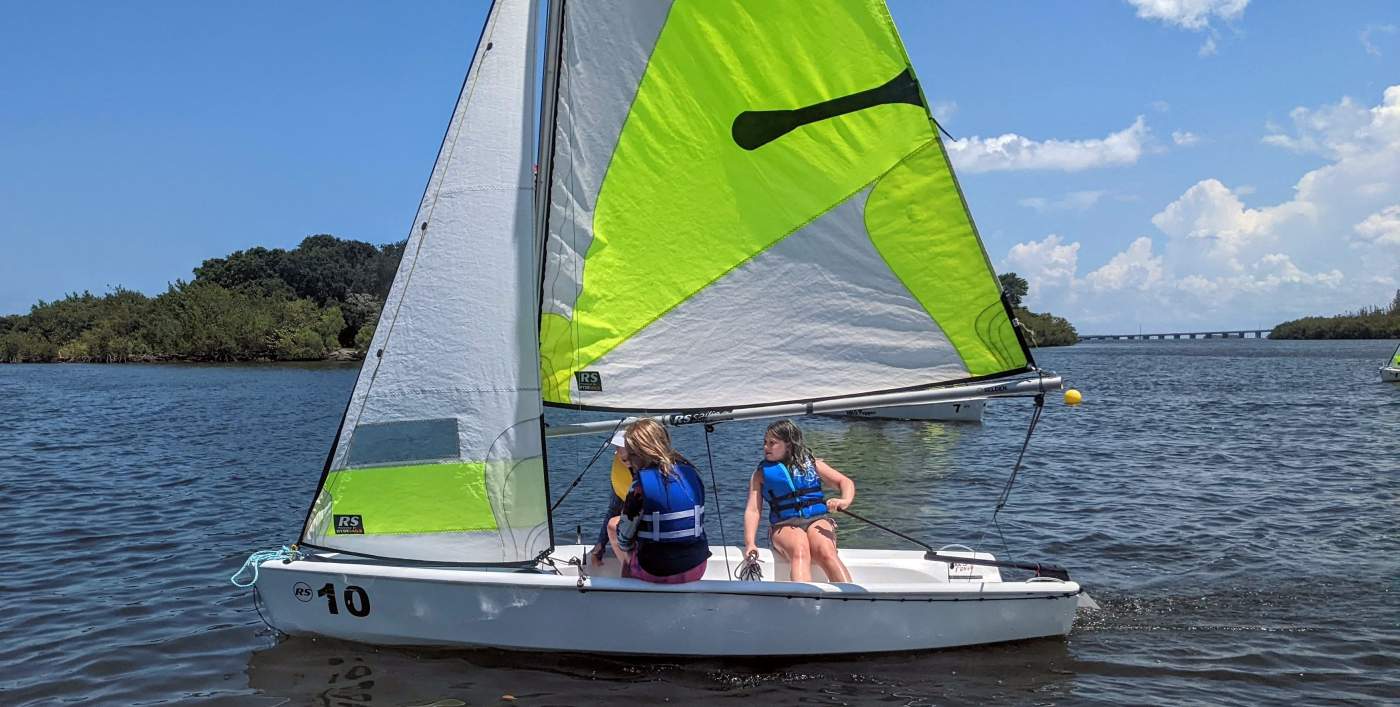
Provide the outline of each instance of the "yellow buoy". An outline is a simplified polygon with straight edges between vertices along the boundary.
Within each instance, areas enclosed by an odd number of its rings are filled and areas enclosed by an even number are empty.
[[[633,482],[631,472],[618,456],[614,455],[611,471],[611,485],[618,498],[625,498]]]
[[[1076,389],[1071,388],[1064,392],[1064,402],[1070,406],[1078,406],[1082,401],[1082,394]]]

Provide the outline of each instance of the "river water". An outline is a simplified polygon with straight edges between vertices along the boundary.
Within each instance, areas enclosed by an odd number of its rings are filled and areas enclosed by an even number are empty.
[[[993,401],[982,424],[936,424],[819,418],[802,421],[816,450],[859,484],[855,510],[939,544],[960,541],[1013,558],[1065,564],[1102,607],[1081,613],[1070,637],[929,653],[822,660],[670,660],[387,648],[281,636],[263,626],[247,592],[227,582],[249,552],[294,541],[357,368],[344,366],[0,365],[0,489],[5,503],[0,624],[0,703],[435,705],[494,702],[508,696],[521,704],[574,704],[616,699],[687,702],[757,698],[766,702],[941,704],[998,702],[1048,704],[1136,703],[1383,702],[1400,695],[1400,385],[1380,383],[1376,369],[1395,344],[1381,341],[1293,342],[1250,339],[1082,344],[1038,353],[1040,365],[1060,372],[1086,396],[1080,408],[1050,401],[997,530],[991,515],[1021,443],[1032,406],[1027,400]],[[725,536],[738,543],[744,482],[758,455],[764,422],[721,424],[711,439]],[[579,525],[590,539],[607,494],[605,469],[597,468],[564,503],[555,522],[559,542],[572,543]],[[597,440],[551,441],[552,484],[556,494],[578,474]],[[841,525],[842,545],[901,548],[904,542],[853,522]],[[676,446],[706,467],[702,430],[682,429]]]

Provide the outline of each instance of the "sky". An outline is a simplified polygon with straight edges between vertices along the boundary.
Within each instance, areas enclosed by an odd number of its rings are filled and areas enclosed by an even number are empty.
[[[891,10],[935,115],[954,138],[947,145],[989,257],[998,272],[1015,271],[1030,281],[1029,307],[1065,316],[1084,334],[1269,327],[1286,319],[1387,304],[1400,288],[1400,6],[1391,0],[1320,3],[1231,0],[1100,0],[1093,2],[949,2],[890,0]],[[0,238],[0,314],[27,312],[32,303],[87,289],[99,294],[120,286],[154,295],[207,259],[254,246],[290,248],[317,232],[385,244],[405,237],[486,13],[487,2],[380,3],[357,0],[225,4],[172,2],[0,2]]]

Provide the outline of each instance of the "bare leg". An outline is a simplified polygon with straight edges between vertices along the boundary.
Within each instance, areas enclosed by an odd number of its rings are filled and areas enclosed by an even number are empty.
[[[852,581],[849,571],[839,557],[837,550],[835,530],[831,521],[824,518],[808,526],[806,533],[812,559],[822,568],[830,582],[847,583]]]
[[[790,562],[790,581],[805,582],[811,581],[811,555],[807,537],[801,529],[794,527],[788,526],[778,528],[771,537],[772,548]]]
[[[626,567],[630,564],[630,555],[619,547],[618,542],[618,525],[620,521],[620,516],[614,516],[608,520],[607,527],[607,532],[611,548],[614,554],[619,560],[624,571]]]

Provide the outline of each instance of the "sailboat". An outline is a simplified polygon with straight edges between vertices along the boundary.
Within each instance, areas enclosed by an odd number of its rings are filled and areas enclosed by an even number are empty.
[[[856,418],[951,422],[980,422],[986,403],[986,399],[971,399],[963,401],[857,409],[845,411],[843,416]]]
[[[1063,569],[956,547],[912,551],[841,549],[851,583],[789,582],[784,562],[763,549],[764,581],[737,581],[726,562],[738,550],[717,546],[701,581],[654,585],[585,564],[586,546],[555,544],[545,439],[561,435],[611,435],[621,420],[546,425],[544,407],[613,412],[679,426],[1003,396],[1044,397],[1061,379],[1034,366],[977,236],[918,81],[882,0],[759,3],[719,0],[554,0],[545,13],[535,0],[495,0],[488,16],[371,345],[339,427],[297,546],[255,566],[256,596],[267,622],[284,632],[374,643],[635,654],[732,656],[837,654],[919,650],[1068,634],[1082,589]],[[543,75],[534,64],[543,37]]]
[[[1383,381],[1392,382],[1400,382],[1400,344],[1393,353],[1388,363],[1380,368],[1381,377]]]

